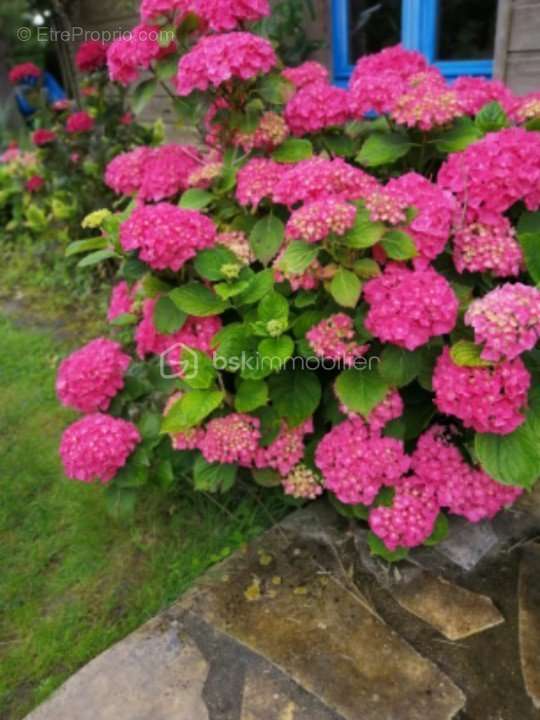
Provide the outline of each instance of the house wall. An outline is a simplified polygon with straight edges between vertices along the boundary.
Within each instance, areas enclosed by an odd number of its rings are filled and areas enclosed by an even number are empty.
[[[518,94],[523,94],[540,89],[540,0],[499,0],[499,10],[496,43],[494,75],[509,85],[512,90]]]

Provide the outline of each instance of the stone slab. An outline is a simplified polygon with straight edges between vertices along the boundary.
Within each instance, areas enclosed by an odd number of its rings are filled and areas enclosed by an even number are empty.
[[[208,672],[208,664],[194,643],[188,638],[181,639],[173,626],[162,631],[158,629],[148,629],[133,634],[96,658],[68,680],[52,697],[28,716],[26,720],[209,720],[209,714],[202,695]]]
[[[442,578],[415,568],[405,574],[402,583],[392,587],[391,592],[396,600],[402,607],[433,627],[450,640],[457,641],[491,628],[504,622],[504,618],[487,596],[472,592]]]
[[[452,517],[450,521],[448,538],[434,548],[436,553],[446,558],[465,571],[470,571],[497,546],[499,539],[491,524],[486,521],[473,524],[462,518]]]
[[[226,633],[276,665],[297,683],[347,720],[380,720],[385,717],[400,720],[446,720],[455,716],[465,703],[464,695],[454,683],[430,661],[420,655],[377,617],[364,597],[347,585],[346,578],[327,572],[319,558],[321,546],[301,539],[291,531],[278,527],[268,533],[243,554],[238,554],[223,564],[207,577],[207,581],[186,596],[177,606],[177,611],[191,610],[211,625]]]
[[[258,671],[250,667],[247,672],[245,681],[241,716],[240,720],[316,720],[311,711],[307,711],[291,698],[289,687],[270,673]]]
[[[531,545],[524,548],[520,568],[519,591],[519,634],[521,665],[526,689],[536,708],[540,709],[540,545]]]

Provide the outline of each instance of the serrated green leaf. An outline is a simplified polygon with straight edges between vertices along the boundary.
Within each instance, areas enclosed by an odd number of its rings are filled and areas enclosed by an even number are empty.
[[[342,372],[338,377],[335,385],[336,393],[339,399],[348,409],[365,417],[384,399],[390,389],[389,385],[385,382],[376,370],[367,368],[363,369],[351,368]]]
[[[461,117],[454,121],[453,127],[448,130],[438,134],[435,140],[435,145],[438,151],[444,153],[450,153],[462,151],[482,137],[482,134],[469,117]]]
[[[105,249],[108,243],[107,239],[103,237],[98,237],[76,241],[73,242],[68,245],[65,251],[65,255],[68,257],[73,255],[92,250],[98,250]]]
[[[482,348],[473,342],[466,340],[460,340],[450,347],[450,354],[452,359],[455,364],[461,367],[485,367],[490,366],[491,363],[481,358]]]
[[[357,162],[367,167],[377,167],[394,162],[407,154],[413,145],[406,136],[398,133],[380,133],[376,132],[368,136],[356,158]]]
[[[242,380],[238,386],[235,398],[235,407],[238,412],[250,412],[258,408],[267,404],[269,395],[268,386],[263,380]]]
[[[195,489],[202,492],[226,492],[232,487],[235,481],[237,473],[237,466],[229,464],[208,463],[200,454],[195,461],[193,469],[193,477]]]
[[[376,244],[385,233],[387,229],[384,223],[371,221],[368,211],[363,208],[358,208],[354,225],[342,238],[342,242],[349,247],[356,249],[361,249],[368,248]]]
[[[213,365],[212,359],[208,355],[201,351],[193,348],[185,347],[182,351],[181,356],[182,380],[188,384],[191,388],[198,389],[207,389],[211,387],[216,379],[217,373]]]
[[[321,388],[318,378],[314,373],[301,369],[287,369],[276,375],[271,376],[268,381],[270,392],[270,398],[275,409],[279,416],[285,418],[290,426],[297,426],[312,416],[319,404],[321,397]]]
[[[391,345],[386,345],[382,353],[378,369],[380,376],[390,385],[398,388],[407,385],[416,378],[422,367],[422,357],[420,351],[408,351],[402,348]]]
[[[159,298],[154,306],[153,321],[158,332],[167,335],[172,334],[180,329],[184,324],[187,318],[186,313],[179,310],[169,297],[165,296]]]
[[[405,261],[411,259],[417,255],[417,250],[413,240],[409,234],[403,231],[393,230],[384,235],[380,243],[386,254],[391,259],[399,261]]]
[[[220,406],[224,399],[225,395],[223,391],[213,390],[198,390],[194,389],[186,393],[172,406],[163,420],[161,428],[161,433],[176,433],[187,430],[200,424],[206,417]]]
[[[80,268],[88,267],[92,266],[109,259],[121,257],[113,250],[109,249],[105,249],[104,250],[100,250],[91,253],[84,258],[78,262],[77,267]]]
[[[475,125],[482,133],[486,133],[500,130],[508,126],[509,124],[508,116],[499,102],[495,101],[486,104],[477,114],[475,118]]]
[[[211,193],[205,190],[196,188],[190,188],[183,193],[180,199],[179,206],[180,208],[185,209],[200,210],[206,207],[213,201],[214,197]]]
[[[136,114],[139,114],[153,97],[158,87],[158,80],[151,78],[140,83],[134,90],[131,103],[131,107]]]
[[[331,281],[329,288],[329,292],[337,303],[344,307],[352,308],[356,307],[362,291],[362,283],[354,273],[344,268],[339,268]]]
[[[308,159],[313,156],[313,145],[308,139],[290,138],[282,143],[277,149],[272,152],[272,157],[275,161],[285,163],[296,163],[302,160]]]
[[[317,245],[308,243],[298,240],[294,240],[288,245],[278,263],[278,268],[286,273],[295,275],[302,274],[317,257],[320,249]]]
[[[251,231],[249,238],[251,248],[256,258],[263,264],[268,264],[280,249],[284,240],[284,224],[279,218],[273,215],[268,215],[256,223]]]
[[[201,251],[197,255],[194,261],[194,265],[195,269],[200,276],[208,280],[215,281],[224,279],[222,267],[228,265],[239,265],[238,260],[235,254],[227,248],[221,245],[218,245]]]
[[[175,304],[179,309],[187,314],[197,317],[205,317],[220,314],[228,307],[227,303],[215,295],[211,289],[199,283],[192,282],[174,289],[170,292],[168,296]]]

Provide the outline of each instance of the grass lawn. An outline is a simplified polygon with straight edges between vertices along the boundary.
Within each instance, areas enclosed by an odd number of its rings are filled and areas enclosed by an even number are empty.
[[[54,392],[55,367],[65,348],[47,331],[17,327],[0,317],[0,579],[0,719],[17,720],[48,695],[76,669],[177,598],[199,574],[268,526],[286,510],[279,496],[266,493],[264,506],[255,496],[230,498],[227,513],[204,496],[194,494],[187,489],[173,497],[149,494],[132,527],[118,527],[106,516],[101,488],[68,481],[63,477],[57,454],[59,435],[73,415],[58,406]]]

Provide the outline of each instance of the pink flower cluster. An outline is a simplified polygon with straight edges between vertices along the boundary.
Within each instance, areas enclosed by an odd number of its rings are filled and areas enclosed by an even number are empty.
[[[458,300],[446,279],[430,268],[411,270],[401,265],[391,263],[381,275],[368,281],[364,287],[364,297],[370,306],[365,322],[366,328],[384,342],[388,342],[412,350],[428,342],[431,337],[451,332],[456,323],[458,310]]]
[[[350,118],[348,94],[344,89],[338,88],[327,83],[319,81],[305,85],[297,91],[287,104],[285,108],[285,119],[293,135],[300,136],[311,133],[315,133],[329,127],[344,125]]]
[[[185,96],[196,90],[206,91],[210,86],[216,88],[235,78],[247,80],[272,69],[278,61],[269,40],[246,32],[234,32],[223,35],[212,35],[201,38],[194,47],[180,59],[176,81],[176,90],[179,95]]]
[[[385,397],[367,416],[366,421],[371,430],[375,432],[380,432],[388,422],[401,416],[404,409],[404,404],[400,394],[397,390],[390,390]],[[351,410],[345,405],[342,402],[339,407],[340,412],[349,418],[357,418],[362,416]]]
[[[70,134],[79,134],[91,132],[95,125],[95,120],[86,111],[79,111],[68,116],[66,124],[66,132]]]
[[[433,532],[439,511],[439,507],[436,500],[431,493],[425,491],[425,486],[415,478],[410,478],[402,489],[398,484],[391,507],[382,506],[376,507],[370,510],[368,519],[371,530],[381,539],[389,550],[394,551],[399,547],[409,548],[418,546],[425,542]]]
[[[150,148],[142,146],[130,151],[119,154],[108,163],[105,173],[105,183],[118,194],[131,195],[137,193],[142,184],[147,160],[152,152]]]
[[[462,152],[450,154],[438,173],[438,184],[454,193],[465,207],[477,210],[483,208],[501,213],[509,209],[514,203],[523,200],[530,211],[540,208],[540,137],[538,133],[527,131],[521,128],[509,128],[493,133],[489,133],[482,139],[470,145]]]
[[[410,79],[410,88],[397,98],[391,111],[391,116],[397,123],[411,127],[417,127],[422,130],[427,131],[450,122],[455,118],[463,114],[457,93],[446,86],[443,79],[439,75],[430,71]]]
[[[185,210],[168,203],[159,203],[151,206],[140,206],[134,210],[132,214],[120,227],[120,242],[125,251],[139,250],[139,257],[151,267],[159,270],[168,269],[177,271],[200,250],[212,246],[216,239],[216,229],[211,219],[194,210]]]
[[[523,123],[540,117],[540,93],[536,92],[537,93],[531,93],[523,97],[517,98],[514,104],[513,110],[513,114],[516,120]]]
[[[352,365],[355,359],[365,354],[369,348],[369,345],[361,345],[354,341],[355,333],[353,319],[344,313],[338,313],[330,316],[312,327],[306,334],[306,338],[317,356],[341,362],[348,366]]]
[[[211,29],[217,32],[229,31],[246,22],[255,22],[269,15],[270,10],[268,0],[194,0],[195,12],[205,20]]]
[[[244,206],[252,205],[255,209],[263,199],[272,197],[275,187],[283,172],[283,166],[271,160],[264,158],[253,158],[247,162],[245,166],[239,171],[237,176],[236,197],[239,203]]]
[[[45,184],[45,179],[41,176],[37,175],[33,175],[26,181],[25,186],[26,190],[31,193],[36,192],[42,189]]]
[[[354,206],[334,198],[329,197],[324,199],[311,202],[292,212],[286,226],[285,233],[287,239],[300,239],[309,243],[313,243],[322,241],[332,234],[342,236],[354,225],[357,211]]]
[[[297,67],[291,68],[287,67],[282,72],[282,76],[294,85],[298,89],[310,84],[318,82],[328,83],[330,79],[328,69],[321,64],[315,61],[307,61]]]
[[[336,495],[341,502],[348,504],[359,504],[370,505],[384,485],[394,485],[409,468],[410,458],[405,454],[402,442],[392,438],[384,438],[372,432],[360,418],[344,420],[325,435],[317,447],[315,455],[315,462],[323,476],[325,487]]]
[[[497,277],[506,277],[519,275],[523,262],[523,257],[520,244],[517,240],[515,231],[506,217],[500,214],[487,211],[483,211],[477,220],[464,226],[455,232],[453,244],[453,259],[456,269],[461,273],[465,271],[472,272],[488,272]]]
[[[42,73],[41,69],[31,62],[19,64],[10,69],[8,76],[11,84],[15,85],[27,79],[37,79],[41,77]]]
[[[451,194],[443,190],[427,179],[415,172],[410,172],[392,180],[385,186],[385,191],[398,194],[406,205],[415,209],[416,214],[406,229],[412,237],[420,257],[414,260],[417,266],[419,258],[430,261],[434,259],[443,251],[451,232],[453,214],[455,209],[455,202]]]
[[[122,351],[120,344],[105,338],[97,338],[65,358],[59,368],[56,384],[56,391],[62,404],[84,413],[89,413],[101,410],[107,410],[111,400],[124,385],[124,375],[131,361],[129,356]]]
[[[36,146],[40,147],[51,143],[55,141],[57,137],[56,133],[54,131],[47,129],[41,128],[36,130],[32,134],[32,141]]]
[[[316,258],[302,273],[291,273],[280,268],[280,263],[285,252],[285,247],[276,257],[273,264],[274,276],[275,281],[279,283],[288,281],[293,291],[301,290],[312,290],[318,287],[322,278],[325,276],[325,269]]]
[[[271,468],[279,472],[281,476],[286,477],[302,459],[305,451],[304,440],[304,436],[309,433],[313,432],[313,422],[309,420],[294,428],[289,428],[284,422],[277,437],[266,448],[259,447],[254,457],[254,463],[257,468]]]
[[[285,494],[300,499],[314,500],[323,493],[323,488],[319,477],[313,471],[303,464],[299,464],[282,480],[282,486]]]
[[[61,440],[60,453],[66,474],[69,478],[87,482],[98,480],[104,483],[109,482],[125,464],[129,456],[141,439],[139,432],[135,426],[130,422],[99,413],[86,416],[69,426],[65,431]]]
[[[298,204],[321,200],[328,197],[345,201],[359,199],[367,196],[377,188],[378,184],[374,178],[358,168],[353,167],[340,157],[331,160],[321,157],[315,157],[310,159],[301,161],[291,166],[279,166],[281,171],[273,188],[272,195],[274,202],[292,207]]]
[[[481,355],[485,360],[497,362],[502,359],[512,360],[524,352],[532,349],[540,338],[540,292],[537,288],[519,283],[512,284],[508,283],[496,288],[483,297],[472,302],[465,315],[465,323],[473,328],[476,342],[484,345]]]
[[[122,315],[132,312],[134,300],[133,293],[126,281],[121,281],[114,286],[112,290],[108,308],[107,319],[110,322]]]
[[[493,367],[464,367],[456,365],[451,358],[449,349],[445,348],[436,363],[433,375],[433,387],[435,394],[435,404],[440,411],[461,419],[465,427],[470,427],[481,433],[492,433],[503,435],[510,433],[524,422],[523,410],[526,405],[531,378],[520,357]]]
[[[261,149],[269,152],[285,141],[289,134],[289,129],[286,122],[281,115],[273,112],[266,112],[262,116],[254,133],[239,133],[235,138],[235,143],[240,145],[247,153],[254,149]]]
[[[393,225],[397,225],[405,222],[406,218],[407,203],[399,192],[394,192],[390,189],[378,189],[368,196],[365,201],[366,208],[369,212],[371,221],[376,222],[381,221]]]
[[[248,239],[245,233],[241,231],[231,231],[219,233],[216,238],[216,243],[224,246],[233,252],[240,261],[246,264],[250,264],[255,259]]]
[[[140,71],[149,69],[153,61],[157,61],[168,55],[176,49],[176,44],[172,38],[169,46],[163,47],[159,43],[160,27],[143,23],[138,25],[133,29],[128,37],[122,37],[112,42],[107,51],[107,63],[110,80],[126,86],[132,83],[138,78]]]
[[[510,112],[515,104],[515,99],[510,91],[501,81],[495,80],[490,80],[479,77],[462,76],[456,79],[451,88],[457,93],[461,107],[467,115],[475,115],[487,104],[493,102],[499,102],[505,111]]]
[[[90,40],[81,44],[76,52],[75,61],[77,68],[80,72],[89,73],[105,68],[107,63],[107,54],[108,46],[104,42],[97,40]]]
[[[194,0],[142,0],[140,11],[141,20],[145,23],[152,23],[163,18],[167,18],[172,20],[176,13],[180,13],[180,17],[176,20],[181,20],[182,16],[189,12],[194,12]]]
[[[243,467],[253,467],[258,448],[261,435],[259,430],[260,422],[258,418],[243,413],[233,413],[225,417],[216,418],[208,422],[206,426],[204,436],[199,444],[199,448],[204,458],[210,463],[237,464]]]
[[[139,196],[140,200],[157,202],[164,199],[172,197],[189,186],[189,179],[192,173],[201,167],[201,157],[195,147],[175,144],[166,144],[148,151],[143,163],[141,184],[139,190]]]

